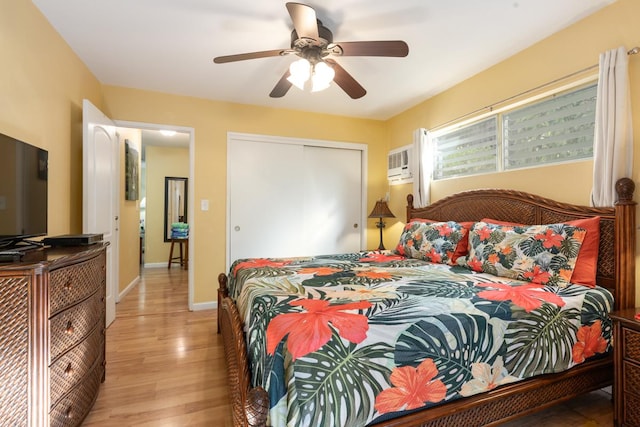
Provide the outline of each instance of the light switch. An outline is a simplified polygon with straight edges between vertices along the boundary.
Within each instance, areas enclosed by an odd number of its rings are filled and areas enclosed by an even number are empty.
[[[208,211],[209,209],[209,200],[207,199],[202,199],[201,202],[201,210],[204,211]]]

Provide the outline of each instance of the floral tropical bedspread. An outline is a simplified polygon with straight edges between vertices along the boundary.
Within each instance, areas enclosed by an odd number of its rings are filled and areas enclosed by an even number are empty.
[[[304,258],[258,259],[237,260],[230,268],[229,289],[244,321],[253,385],[265,387],[270,397],[269,424],[275,426],[364,426],[416,410],[489,390],[503,384],[542,374],[562,371],[609,351],[611,346],[611,323],[608,314],[613,305],[613,296],[603,287],[590,288],[571,284],[564,288],[519,281],[475,272],[463,267],[432,263],[378,251]]]

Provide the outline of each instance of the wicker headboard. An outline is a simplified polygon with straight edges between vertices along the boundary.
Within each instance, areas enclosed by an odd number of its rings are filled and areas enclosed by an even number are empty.
[[[619,200],[614,207],[597,208],[563,203],[531,194],[512,190],[490,189],[470,190],[446,197],[425,208],[413,208],[413,195],[407,195],[407,221],[416,218],[425,218],[441,221],[478,221],[483,218],[488,218],[525,224],[548,224],[595,216],[600,216],[600,242],[598,264],[597,283],[611,290],[614,295],[616,309],[635,307],[635,203],[632,196],[636,185],[630,178],[621,178],[616,185]]]

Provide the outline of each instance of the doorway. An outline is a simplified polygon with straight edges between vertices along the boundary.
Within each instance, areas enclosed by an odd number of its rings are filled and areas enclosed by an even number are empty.
[[[192,128],[136,122],[115,121],[118,128],[122,133],[134,131],[138,134],[141,152],[141,179],[138,217],[134,220],[140,223],[137,229],[140,235],[139,251],[140,255],[140,269],[163,268],[167,271],[170,244],[164,242],[164,176],[176,176],[176,169],[179,175],[183,175],[187,183],[187,194],[194,195],[194,132]],[[194,197],[188,197],[187,202],[187,214],[185,221],[189,226],[188,253],[194,254]],[[185,302],[189,310],[193,310],[194,279],[193,256],[189,256],[186,267],[188,279],[188,298]],[[186,165],[180,166],[175,160],[178,155]],[[167,157],[172,158],[171,162],[164,161]]]

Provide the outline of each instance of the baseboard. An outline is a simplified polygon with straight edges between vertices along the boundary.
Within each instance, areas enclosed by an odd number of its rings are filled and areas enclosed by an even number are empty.
[[[167,268],[167,262],[163,262],[159,263],[146,263],[144,264],[144,268],[158,268],[162,267]]]
[[[194,311],[207,310],[213,309],[217,309],[217,301],[209,301],[211,302],[198,303],[194,303],[192,307],[193,312]]]
[[[139,282],[140,280],[140,275],[135,278],[130,282],[131,283],[124,288],[118,295],[117,299],[117,303],[121,301],[123,297],[127,295]]]

